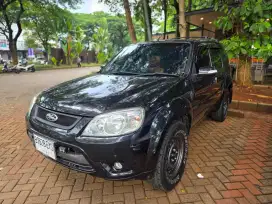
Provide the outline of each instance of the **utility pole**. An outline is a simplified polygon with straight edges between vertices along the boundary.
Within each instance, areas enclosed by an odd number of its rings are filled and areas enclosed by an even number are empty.
[[[152,36],[150,28],[151,28],[150,23],[150,21],[148,15],[148,7],[147,3],[148,4],[146,0],[142,0],[143,2],[144,12],[144,16],[147,27],[147,37],[148,41],[151,41],[152,40]]]
[[[185,12],[185,0],[179,0],[179,23],[180,37],[186,37],[186,27]]]

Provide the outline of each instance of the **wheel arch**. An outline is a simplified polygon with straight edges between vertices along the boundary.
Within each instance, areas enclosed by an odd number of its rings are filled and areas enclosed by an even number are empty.
[[[150,141],[147,154],[147,165],[149,165],[155,161],[156,164],[156,162],[157,156],[163,141],[164,135],[169,126],[171,125],[173,121],[178,120],[183,120],[184,116],[188,116],[189,122],[190,123],[189,128],[191,127],[193,114],[192,116],[192,106],[189,100],[185,98],[178,98],[169,103],[162,107],[158,113],[156,115],[151,125],[150,132],[149,130],[150,136]]]

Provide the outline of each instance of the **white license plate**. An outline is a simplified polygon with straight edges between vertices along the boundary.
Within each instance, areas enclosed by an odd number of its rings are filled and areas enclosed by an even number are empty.
[[[54,142],[43,137],[42,137],[35,135],[34,136],[34,140],[36,149],[46,156],[47,156],[55,160],[56,160],[56,155],[55,151]]]

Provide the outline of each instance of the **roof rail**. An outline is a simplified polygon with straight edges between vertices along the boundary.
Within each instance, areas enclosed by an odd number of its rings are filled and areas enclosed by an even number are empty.
[[[165,39],[168,40],[172,40],[187,39],[205,39],[216,40],[217,42],[217,39],[206,36],[203,36],[199,37],[181,37],[177,38]]]

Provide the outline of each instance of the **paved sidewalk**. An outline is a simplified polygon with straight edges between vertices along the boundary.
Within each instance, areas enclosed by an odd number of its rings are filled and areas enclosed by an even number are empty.
[[[245,118],[228,117],[226,121],[221,124],[208,119],[196,125],[192,130],[189,140],[189,157],[185,173],[181,181],[175,189],[168,193],[155,190],[145,181],[138,180],[124,181],[109,181],[73,171],[52,162],[46,159],[34,149],[25,132],[24,116],[28,108],[28,104],[34,94],[48,87],[63,81],[89,73],[92,69],[72,70],[62,70],[31,73],[23,73],[19,75],[0,75],[0,203],[5,204],[11,203],[18,204],[27,203],[72,204],[105,203],[154,204],[181,203],[194,203],[198,204],[205,203],[209,204],[216,203],[220,204],[233,203],[272,203],[272,115],[268,115],[252,113],[246,113]],[[201,179],[197,177],[198,172],[205,177]]]

